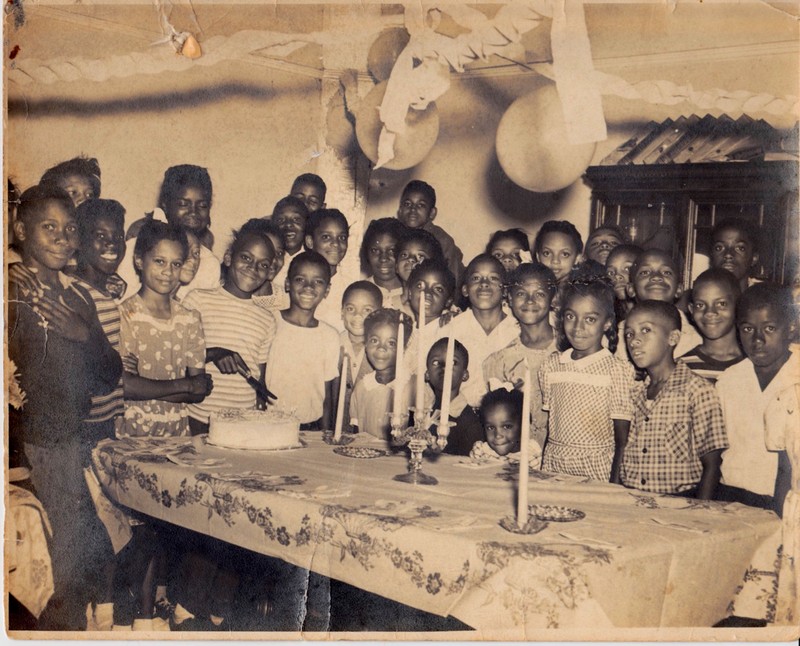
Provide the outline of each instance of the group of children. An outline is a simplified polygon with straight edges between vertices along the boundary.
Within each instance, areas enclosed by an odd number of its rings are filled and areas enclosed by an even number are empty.
[[[650,492],[741,502],[779,511],[791,486],[794,439],[765,428],[764,413],[779,399],[790,415],[795,410],[800,366],[793,350],[797,318],[790,290],[768,283],[750,285],[749,272],[757,257],[756,236],[742,221],[719,222],[712,233],[711,265],[684,296],[680,265],[666,250],[633,246],[613,225],[596,228],[585,245],[575,226],[565,221],[545,221],[532,243],[521,229],[495,232],[483,252],[466,264],[454,239],[436,224],[436,193],[429,184],[415,179],[402,192],[396,217],[372,220],[365,231],[359,254],[363,276],[350,284],[338,270],[348,250],[349,226],[345,214],[326,205],[326,185],[317,175],[300,175],[269,216],[244,221],[221,257],[215,255],[211,230],[212,185],[206,169],[188,164],[166,170],[157,207],[125,232],[125,209],[115,200],[100,198],[100,171],[95,161],[77,158],[47,171],[38,185],[22,193],[13,222],[13,251],[20,261],[9,266],[9,354],[18,367],[27,405],[11,412],[11,464],[25,465],[53,524],[57,589],[45,625],[61,629],[85,627],[87,602],[93,604],[95,623],[109,627],[108,573],[100,566],[113,560],[85,493],[84,474],[92,447],[103,437],[187,435],[207,432],[209,416],[223,408],[277,407],[295,412],[304,430],[332,430],[340,377],[346,380],[348,430],[388,443],[392,414],[408,417],[415,397],[416,356],[426,356],[424,403],[431,410],[442,406],[447,339],[455,337],[449,435],[444,451],[475,461],[525,459],[535,468],[616,483]],[[531,453],[518,455],[523,416],[531,417]],[[523,412],[521,387],[531,388],[531,409]],[[398,342],[404,338],[404,370],[397,370]],[[392,410],[396,387],[406,394],[399,411]],[[146,594],[140,617],[152,617],[152,600]],[[72,547],[79,542],[97,547],[76,552]]]

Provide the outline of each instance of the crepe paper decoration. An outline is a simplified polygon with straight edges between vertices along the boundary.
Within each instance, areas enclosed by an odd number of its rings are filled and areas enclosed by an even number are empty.
[[[496,135],[496,152],[499,163],[506,175],[516,184],[528,190],[538,192],[549,192],[559,190],[575,182],[584,172],[593,158],[596,146],[594,142],[575,144],[570,143],[560,98],[553,83],[541,79],[534,91],[514,101],[500,120]]]

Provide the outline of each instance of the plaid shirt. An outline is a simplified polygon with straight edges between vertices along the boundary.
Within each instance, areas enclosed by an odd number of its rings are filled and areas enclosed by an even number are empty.
[[[644,382],[637,382],[631,390],[634,412],[628,442],[623,455],[621,474],[623,485],[657,493],[678,493],[692,489],[699,483],[703,469],[700,457],[712,451],[729,447],[719,401],[713,386],[704,379],[692,373],[686,365],[679,362],[664,386],[648,407],[646,390],[650,380],[648,376]]]

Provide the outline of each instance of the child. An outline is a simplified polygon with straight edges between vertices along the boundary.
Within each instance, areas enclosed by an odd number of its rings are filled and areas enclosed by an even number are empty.
[[[742,361],[744,357],[738,342],[735,324],[735,311],[736,303],[740,295],[739,284],[733,274],[723,269],[709,269],[699,275],[695,281],[691,293],[689,306],[696,324],[703,338],[703,343],[681,356],[680,361],[686,364],[692,371],[708,380],[713,384],[725,369]]]
[[[411,315],[408,303],[408,283],[410,275],[413,269],[425,260],[432,259],[447,266],[440,243],[429,233],[423,229],[410,229],[404,226],[396,248],[396,258],[395,271],[403,286],[402,311]]]
[[[350,363],[349,383],[354,384],[358,382],[361,377],[372,370],[369,362],[365,360],[365,333],[364,322],[368,315],[382,308],[383,304],[381,291],[375,284],[368,281],[358,281],[346,287],[342,300],[342,319],[345,330],[340,334],[340,344],[344,353],[348,355]]]
[[[721,268],[732,273],[739,282],[742,293],[750,284],[749,273],[758,260],[757,245],[758,234],[756,229],[748,225],[744,221],[733,219],[729,219],[719,222],[713,229],[711,235],[710,268]]]
[[[290,196],[294,197],[302,201],[307,208],[309,214],[313,213],[321,209],[326,208],[326,196],[327,188],[325,182],[317,175],[310,173],[305,173],[295,178],[290,191]]]
[[[40,184],[51,184],[63,189],[67,192],[75,207],[87,200],[100,197],[101,185],[100,169],[97,159],[80,156],[60,163],[48,169],[41,177]]]
[[[484,433],[480,418],[460,393],[461,384],[468,379],[469,355],[464,345],[454,340],[453,372],[450,399],[449,421],[453,423],[449,430],[447,442],[443,452],[455,455],[468,456],[475,443],[484,440]],[[434,394],[432,409],[441,411],[448,338],[440,338],[433,344],[427,356],[425,380],[430,384]],[[437,427],[433,426],[429,431],[438,436]]]
[[[118,435],[145,436],[181,436],[189,434],[188,403],[200,403],[212,390],[212,379],[205,372],[205,346],[200,314],[183,306],[170,297],[179,279],[188,251],[188,242],[184,231],[173,226],[154,220],[142,225],[134,250],[134,265],[141,280],[141,286],[137,294],[120,305],[122,354],[136,361],[136,373],[127,367],[123,376],[125,407],[123,427],[118,430]]]
[[[398,311],[391,309],[380,309],[370,314],[364,321],[366,357],[374,371],[367,374],[357,382],[353,390],[350,406],[351,423],[360,432],[385,441],[389,439],[391,427],[391,415],[395,389],[399,387],[403,389],[401,394],[402,410],[397,412],[405,416],[412,401],[413,390],[410,378],[400,385],[395,381],[398,334],[399,325],[404,325],[404,339],[409,339],[411,332],[411,320]]]
[[[563,352],[548,356],[539,372],[544,411],[548,411],[548,439],[544,449],[542,470],[582,476],[608,481],[612,474],[612,466],[621,456],[620,438],[626,434],[632,413],[629,392],[633,379],[633,369],[628,363],[613,356],[617,341],[612,289],[604,280],[570,282],[564,287],[562,308],[559,320],[559,348]],[[603,347],[604,335],[608,340],[608,349]]]
[[[311,214],[306,224],[304,243],[307,250],[314,251],[322,255],[329,264],[330,273],[328,293],[325,300],[317,310],[316,317],[333,327],[338,332],[343,331],[339,305],[346,285],[345,279],[337,271],[339,265],[345,257],[348,248],[349,232],[349,226],[345,217],[338,209],[321,209]]]
[[[573,224],[567,221],[555,221],[551,220],[542,224],[534,242],[534,251],[537,261],[543,264],[553,271],[558,286],[564,284],[573,266],[580,262],[583,245],[582,238]]]
[[[556,292],[556,281],[552,271],[540,263],[524,263],[508,274],[506,281],[506,298],[512,313],[519,323],[520,335],[504,348],[490,355],[483,363],[483,377],[491,386],[496,382],[508,382],[518,386],[527,379],[531,379],[531,410],[532,418],[531,435],[540,446],[544,446],[547,432],[547,415],[542,409],[542,395],[538,379],[539,369],[548,356],[557,351],[555,333],[549,322],[550,307]],[[526,359],[529,365],[527,375],[524,366]]]
[[[397,274],[395,261],[397,244],[402,234],[404,227],[396,218],[381,218],[370,222],[364,234],[360,252],[360,258],[362,275],[380,288],[385,306],[399,310],[402,306],[403,284]]]
[[[675,306],[664,301],[646,300],[638,303],[631,311],[625,323],[625,340],[629,353],[637,367],[646,371],[646,378],[631,389],[634,414],[624,448],[619,481],[626,486],[657,493],[676,494],[704,500],[714,499],[720,476],[721,454],[728,446],[720,405],[712,385],[690,371],[685,364],[675,362],[673,351],[680,338],[681,319]],[[616,472],[611,481],[617,481]]]
[[[528,238],[526,233],[519,228],[497,231],[492,235],[484,252],[500,260],[506,272],[510,272],[517,268],[522,262],[531,262],[530,248]]]
[[[180,301],[196,287],[191,284],[195,277],[199,269],[201,260],[201,244],[199,239],[193,232],[186,231],[189,252],[179,275],[179,284],[173,296],[176,300]]]
[[[253,302],[253,295],[266,280],[273,263],[274,251],[270,239],[264,234],[243,229],[234,233],[231,246],[224,256],[224,277],[222,286],[212,290],[193,290],[182,303],[188,308],[196,310],[200,315],[206,344],[205,361],[214,383],[214,389],[203,402],[189,405],[190,427],[193,436],[207,432],[210,414],[225,408],[253,409],[257,407],[263,409],[269,402],[258,397],[253,387],[243,377],[250,374],[266,387],[264,381],[268,354],[275,334],[276,324],[273,315]]]
[[[613,225],[603,224],[592,232],[586,242],[584,249],[584,253],[587,259],[594,261],[606,266],[609,255],[614,248],[625,243],[625,237],[619,228]]]
[[[52,185],[38,185],[22,193],[13,232],[22,252],[22,264],[35,275],[33,290],[10,279],[8,305],[8,356],[19,368],[19,385],[27,397],[23,407],[9,409],[9,460],[19,459],[21,464],[31,467],[30,479],[53,527],[49,543],[54,585],[53,596],[39,618],[39,628],[49,630],[86,630],[86,608],[92,593],[91,583],[110,555],[107,534],[95,514],[82,469],[89,465],[92,435],[83,422],[90,416],[92,396],[106,396],[117,388],[122,368],[120,358],[101,328],[91,294],[61,271],[79,244],[78,227],[73,202],[64,190]]]
[[[723,455],[722,478],[717,499],[735,501],[768,509],[775,509],[774,491],[778,469],[778,454],[766,448],[764,436],[764,413],[769,402],[778,394],[794,384],[800,371],[800,360],[790,346],[796,325],[794,311],[789,290],[770,283],[760,283],[746,289],[740,298],[736,310],[736,322],[741,343],[747,358],[726,370],[717,381],[716,387],[721,401],[730,447]]]
[[[290,299],[290,305],[275,316],[277,326],[267,362],[266,385],[278,400],[282,409],[295,411],[303,429],[310,430],[333,429],[334,382],[338,379],[339,349],[339,336],[335,329],[315,317],[316,309],[328,293],[330,281],[330,262],[317,252],[307,251],[296,255],[290,265],[286,286]]]
[[[302,198],[291,195],[280,199],[275,205],[272,212],[272,222],[278,227],[283,239],[281,244],[287,257],[281,257],[281,269],[273,279],[275,285],[282,290],[287,275],[289,262],[298,253],[303,250],[306,223],[310,212]]]
[[[240,228],[240,234],[253,233],[266,236],[272,245],[274,252],[274,258],[267,274],[267,278],[263,284],[253,295],[254,303],[265,309],[272,310],[286,309],[289,305],[289,297],[285,290],[285,281],[286,275],[283,271],[285,260],[284,238],[275,222],[265,218],[251,218]],[[278,277],[282,273],[284,277],[280,283]]]
[[[463,262],[463,253],[455,243],[454,239],[443,229],[432,222],[437,217],[436,198],[436,193],[433,187],[421,180],[412,180],[405,187],[401,196],[397,216],[400,221],[409,228],[416,229],[421,228],[432,234],[440,244],[447,262],[448,267],[455,277],[457,284],[460,284],[464,269]]]
[[[500,388],[486,393],[481,400],[480,411],[480,418],[483,425],[486,441],[477,441],[470,452],[472,462],[483,463],[493,460],[520,461],[520,452],[521,423],[523,414],[523,394],[520,390]],[[541,463],[542,450],[537,442],[531,439],[528,454],[529,466],[538,469]]]
[[[630,282],[630,269],[637,257],[643,250],[639,246],[631,244],[620,244],[613,248],[609,253],[606,259],[606,273],[610,280],[614,290],[615,300],[615,310],[619,320],[623,320],[628,311],[633,307],[634,301],[628,296],[627,287]]]
[[[502,264],[499,260],[487,254],[481,254],[471,261],[466,270],[462,294],[469,300],[469,309],[455,317],[449,324],[439,329],[438,338],[454,335],[467,349],[473,365],[482,367],[484,360],[492,353],[505,347],[519,336],[519,326],[516,320],[504,312],[502,307],[503,291],[503,282],[506,274]],[[463,388],[462,392],[471,406],[477,406],[486,390],[486,383],[482,373],[482,368],[477,368],[470,376]],[[412,302],[414,297],[410,295]]]
[[[627,288],[628,295],[638,303],[647,300],[657,300],[672,304],[679,299],[683,291],[678,265],[668,252],[656,248],[646,250],[639,255],[630,269],[631,281]],[[681,319],[681,336],[674,354],[679,357],[702,343],[702,338],[688,320],[683,312],[679,311],[679,315]],[[625,350],[621,349],[617,355],[625,358]]]

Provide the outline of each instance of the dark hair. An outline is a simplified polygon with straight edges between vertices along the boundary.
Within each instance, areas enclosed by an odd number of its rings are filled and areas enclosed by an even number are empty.
[[[360,280],[349,284],[345,289],[342,298],[342,304],[343,306],[352,293],[359,291],[364,291],[370,294],[376,301],[378,303],[378,307],[381,308],[383,304],[383,295],[380,289],[372,282],[364,280]]]
[[[389,325],[393,327],[399,327],[402,323],[404,331],[404,349],[408,345],[413,329],[413,323],[410,317],[404,313],[392,308],[381,308],[370,313],[364,320],[364,324],[365,337],[369,334],[370,330],[379,325]]]
[[[738,279],[730,272],[721,268],[711,268],[701,273],[695,280],[693,284],[690,299],[693,300],[694,296],[694,291],[700,283],[713,283],[720,284],[730,289],[736,299],[740,298],[741,292],[741,288]]]
[[[430,208],[434,208],[436,204],[436,193],[434,188],[429,184],[421,180],[415,179],[408,182],[401,195],[401,201],[408,193],[415,192],[419,193],[425,196],[430,203]]]
[[[60,180],[73,175],[78,175],[86,178],[91,186],[94,193],[94,197],[99,197],[101,192],[101,172],[97,159],[84,156],[80,156],[60,163],[46,170],[40,180],[39,184],[57,184]]]
[[[320,191],[322,202],[325,201],[327,190],[326,184],[320,176],[312,173],[304,173],[295,178],[292,184],[292,191],[296,185],[303,183],[311,185],[315,187]]]
[[[420,279],[424,273],[433,272],[437,272],[440,274],[448,296],[452,297],[456,284],[456,280],[452,272],[443,260],[435,259],[426,259],[414,267],[409,275],[407,284],[411,285]]]
[[[485,422],[486,414],[491,408],[500,405],[504,405],[509,407],[514,415],[518,417],[521,422],[523,413],[523,394],[520,390],[513,389],[509,391],[503,388],[499,388],[488,392],[481,399],[479,412],[482,425]]]
[[[463,358],[464,368],[468,368],[469,360],[469,353],[466,347],[459,341],[455,338],[454,343],[454,352],[460,354]],[[446,349],[449,341],[449,337],[443,337],[436,340],[431,346],[428,352],[426,359],[430,359],[431,353],[435,350]]]
[[[606,260],[606,267],[613,256],[623,253],[628,253],[633,255],[634,261],[638,255],[642,253],[643,249],[637,245],[629,243],[623,243],[611,249]]]
[[[389,235],[394,239],[395,243],[392,250],[396,257],[397,243],[405,227],[400,221],[392,217],[390,218],[382,218],[371,221],[364,232],[359,253],[362,274],[368,276],[372,276],[372,271],[369,261],[369,246],[382,235]]]
[[[657,247],[653,247],[644,249],[637,255],[630,268],[629,272],[631,284],[639,268],[641,262],[645,255],[650,254],[658,254],[664,258],[668,259],[675,270],[678,284],[680,284],[682,277],[682,270],[681,263],[669,252],[663,249]]]
[[[580,234],[577,229],[571,222],[564,220],[557,221],[555,220],[550,220],[543,223],[536,235],[534,242],[534,253],[539,253],[543,239],[547,234],[554,233],[560,233],[570,237],[576,249],[576,254],[582,253],[583,249],[583,242]]]
[[[77,207],[75,212],[78,223],[78,228],[81,247],[90,242],[92,232],[98,220],[104,218],[110,220],[124,232],[124,220],[126,212],[124,208],[118,201],[111,199],[92,198],[83,202]]]
[[[241,235],[245,233],[257,233],[263,235],[271,235],[282,241],[283,237],[281,232],[277,225],[272,221],[266,218],[251,218],[245,222],[239,230],[238,235]]]
[[[315,265],[320,268],[324,268],[324,273],[327,283],[330,284],[331,275],[330,266],[325,258],[320,254],[311,250],[306,250],[294,256],[290,264],[287,275],[289,279],[293,278],[296,274],[300,265],[304,264]]]
[[[670,331],[675,330],[681,331],[682,327],[682,322],[679,310],[673,304],[662,301],[648,299],[635,304],[629,313],[629,317],[635,312],[643,312],[660,317],[668,323],[670,327]]]
[[[306,219],[308,218],[309,214],[308,208],[304,202],[298,198],[290,195],[280,199],[275,205],[272,211],[272,217],[274,217],[281,211],[287,208],[295,209]]]
[[[533,279],[540,280],[546,287],[552,299],[557,290],[557,284],[555,276],[552,270],[548,267],[538,262],[523,263],[506,275],[505,280],[505,287],[508,288],[517,285],[522,285],[526,280]]]
[[[428,247],[430,259],[446,262],[445,256],[440,243],[431,233],[421,228],[410,228],[403,225],[401,229],[401,233],[396,248],[396,253],[398,257],[403,248],[413,242]]]
[[[272,254],[273,261],[277,253],[272,242],[267,233],[266,229],[261,222],[269,222],[260,218],[254,218],[249,220],[238,230],[233,230],[231,241],[227,252],[232,256],[240,244],[249,236],[257,237],[263,241]],[[229,268],[223,261],[220,267],[223,281],[227,280]]]
[[[725,218],[716,224],[712,229],[710,239],[712,243],[718,233],[724,230],[734,230],[740,233],[751,243],[754,253],[758,251],[760,238],[760,231],[758,227],[743,219],[735,218]]]
[[[587,244],[598,232],[603,231],[610,231],[616,235],[620,239],[621,243],[627,243],[627,237],[620,227],[613,224],[603,224],[592,230],[587,238]]]
[[[21,194],[17,211],[17,220],[25,224],[29,223],[34,214],[38,214],[40,210],[46,206],[47,202],[54,201],[58,202],[67,209],[70,214],[75,215],[75,207],[70,197],[66,191],[54,184],[39,184],[29,188]]]
[[[530,251],[528,236],[522,229],[516,228],[495,231],[490,238],[486,246],[485,252],[490,254],[492,248],[499,240],[506,239],[510,239],[518,243],[524,251]]]
[[[331,220],[342,225],[349,235],[349,224],[343,213],[337,209],[320,209],[310,213],[305,225],[305,236],[313,236],[316,230],[327,220]]]
[[[164,204],[175,196],[179,192],[188,187],[192,187],[199,188],[203,193],[207,195],[209,203],[212,201],[212,182],[207,169],[199,166],[188,164],[173,166],[165,171],[158,199],[158,204],[162,209]]]
[[[148,252],[152,251],[158,243],[165,240],[177,242],[181,247],[183,251],[184,261],[189,251],[189,245],[186,232],[180,228],[157,220],[149,219],[142,226],[136,238],[134,249],[134,266],[137,276],[141,277],[141,270],[135,265],[135,257],[143,258]]]
[[[575,265],[570,269],[567,280],[591,280],[598,279],[607,280],[607,272],[604,265],[596,261],[588,258]]]
[[[614,292],[609,280],[604,276],[595,276],[587,278],[578,277],[566,282],[561,293],[561,308],[558,313],[557,319],[558,337],[557,347],[561,352],[571,347],[564,330],[563,316],[571,299],[578,297],[589,297],[595,299],[612,323],[604,333],[608,340],[608,348],[610,352],[615,353],[618,343],[618,338],[614,302]]]
[[[783,322],[789,324],[795,322],[796,311],[791,292],[789,288],[774,283],[762,282],[748,287],[742,294],[737,304],[736,311],[737,322],[749,311],[773,307],[774,311]]]
[[[499,269],[501,277],[505,275],[505,270],[501,262],[493,256],[487,253],[481,253],[473,258],[468,264],[465,270],[464,275],[465,281],[476,265],[482,262],[488,262],[496,265]]]

